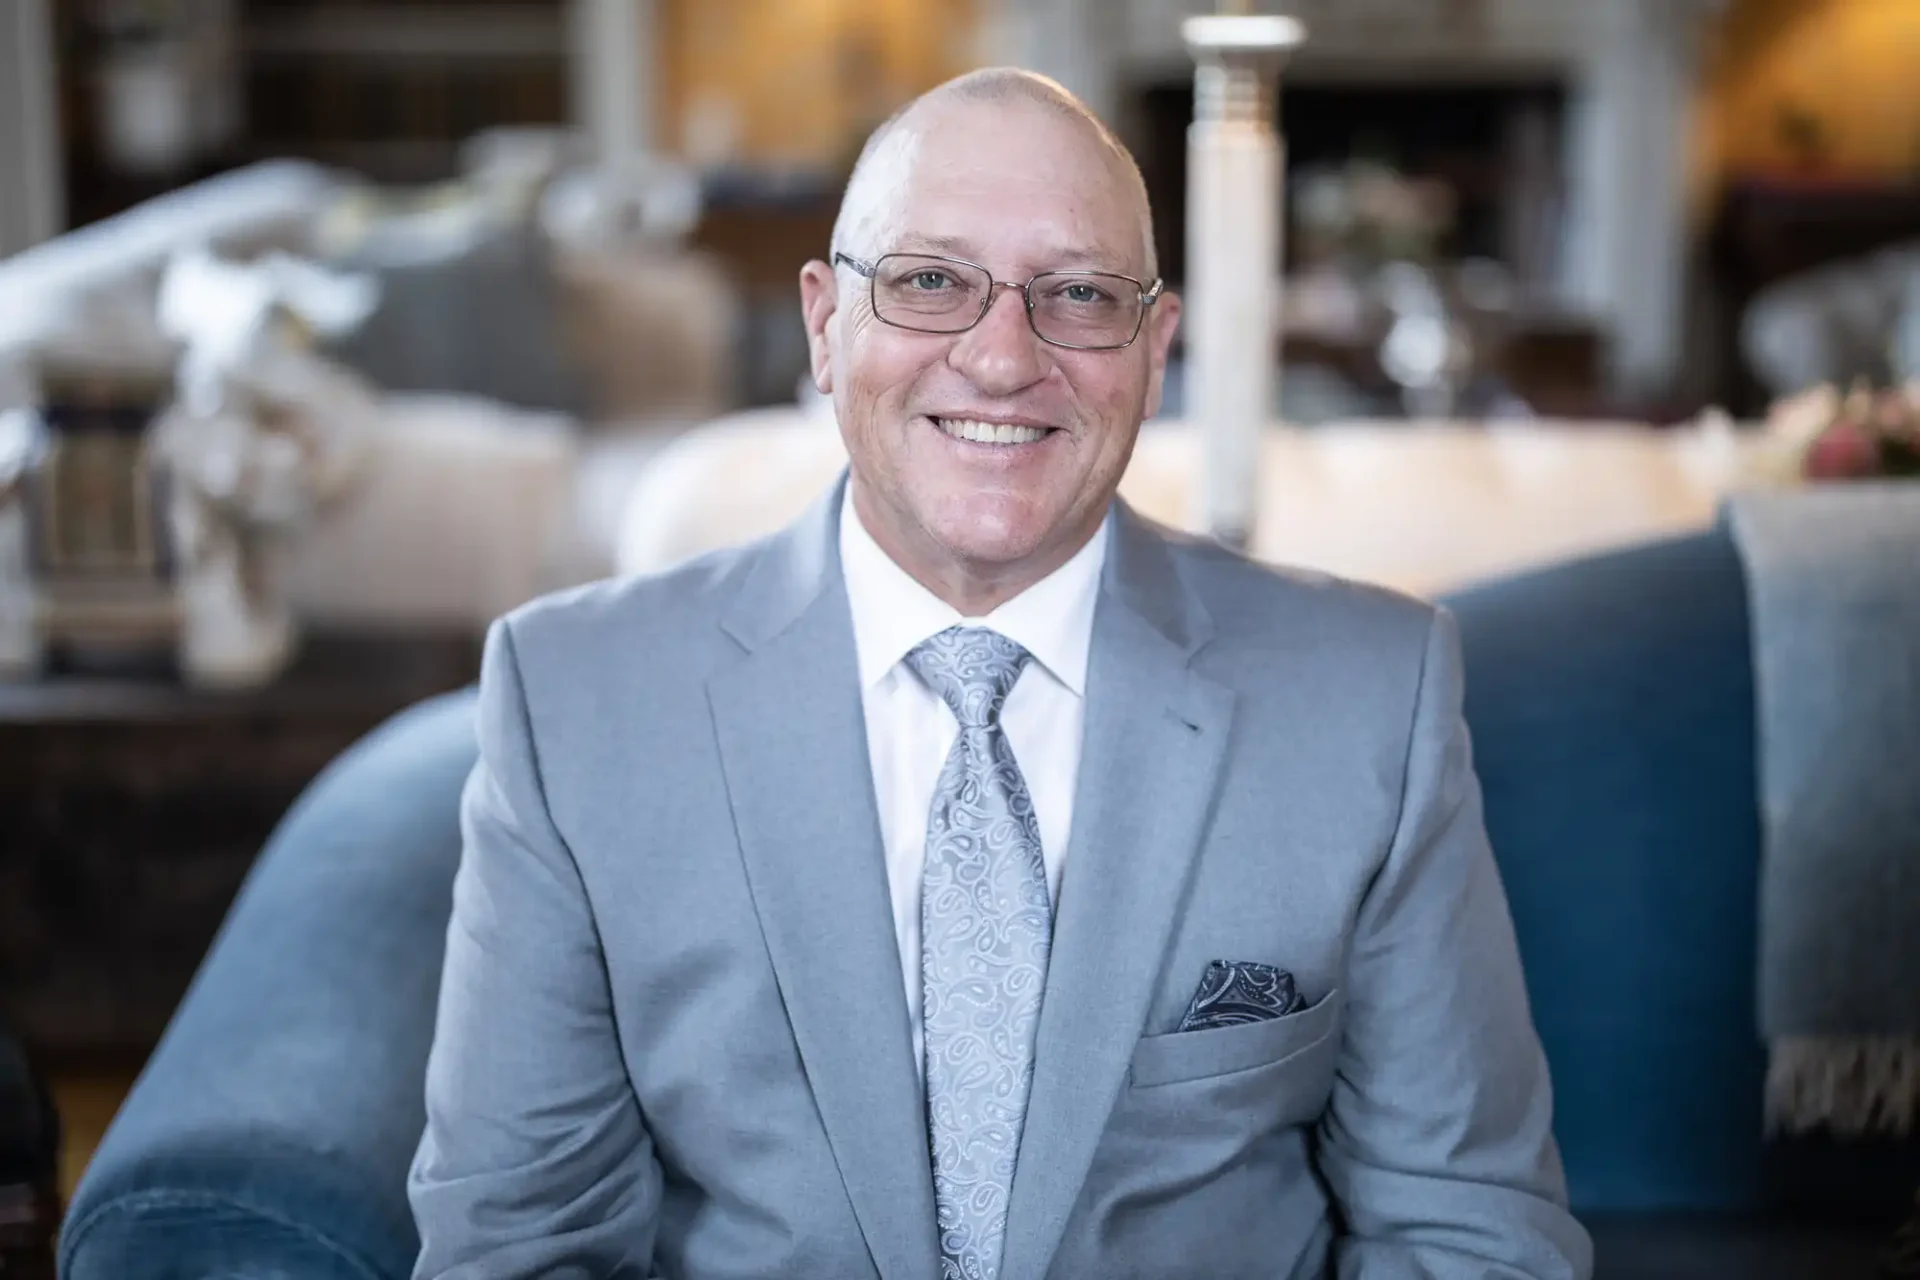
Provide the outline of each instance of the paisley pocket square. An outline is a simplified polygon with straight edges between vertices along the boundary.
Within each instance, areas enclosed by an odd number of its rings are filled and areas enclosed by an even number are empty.
[[[1285,970],[1258,963],[1234,961],[1214,961],[1209,964],[1177,1031],[1182,1032],[1212,1029],[1271,1020],[1306,1009],[1307,1001],[1298,993],[1293,976]]]

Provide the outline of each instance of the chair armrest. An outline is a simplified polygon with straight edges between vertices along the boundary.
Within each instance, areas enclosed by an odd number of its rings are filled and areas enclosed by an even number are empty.
[[[76,1193],[61,1241],[61,1274],[74,1280],[139,1280],[179,1275],[288,1275],[404,1279],[418,1249],[403,1184],[424,1119],[422,1093],[460,838],[458,796],[475,757],[471,691],[434,699],[395,718],[341,757],[312,784],[271,837],[155,1054],[111,1127]]]

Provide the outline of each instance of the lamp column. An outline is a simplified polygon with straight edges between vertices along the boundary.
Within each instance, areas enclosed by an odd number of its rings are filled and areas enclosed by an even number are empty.
[[[1182,38],[1196,65],[1194,115],[1188,134],[1186,282],[1187,419],[1201,441],[1201,527],[1222,543],[1244,551],[1251,548],[1257,523],[1261,434],[1276,411],[1278,370],[1277,341],[1282,214],[1283,148],[1277,125],[1277,81],[1288,55],[1305,38],[1302,25],[1290,17],[1218,13],[1190,18],[1182,24]]]

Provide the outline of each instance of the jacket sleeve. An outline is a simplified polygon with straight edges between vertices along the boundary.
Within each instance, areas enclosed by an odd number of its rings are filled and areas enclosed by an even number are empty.
[[[486,646],[478,709],[480,757],[462,795],[462,860],[456,878],[435,1034],[426,1077],[426,1124],[409,1177],[408,1192],[422,1240],[415,1279],[506,1280],[513,1277],[644,1277],[653,1249],[661,1191],[660,1172],[624,1067],[599,935],[579,871],[548,811],[510,620],[495,623]]]
[[[1332,1101],[1316,1135],[1321,1165],[1346,1227],[1335,1248],[1339,1280],[1589,1280],[1592,1269],[1591,1241],[1567,1210],[1567,1192],[1552,1129],[1552,1100],[1547,1065],[1531,1018],[1509,909],[1489,846],[1463,711],[1463,681],[1457,627],[1443,610],[1432,620],[1411,725],[1400,817],[1387,858],[1359,908],[1348,974],[1348,1017]]]

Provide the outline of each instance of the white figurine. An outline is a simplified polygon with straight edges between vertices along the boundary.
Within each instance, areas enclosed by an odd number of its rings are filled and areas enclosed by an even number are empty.
[[[272,679],[290,658],[297,630],[278,578],[285,541],[345,487],[360,460],[379,407],[371,388],[312,352],[311,335],[339,333],[361,322],[375,301],[372,284],[278,256],[240,265],[197,251],[172,260],[161,283],[156,314],[160,329],[180,350],[173,400],[146,430],[150,457],[166,480],[156,531],[164,540],[172,596],[165,611],[132,611],[177,644],[180,671],[189,683],[206,686],[248,686]],[[46,650],[79,615],[62,607],[61,583],[36,580],[23,490],[48,438],[39,414],[30,408],[0,414],[0,677],[40,671]]]
[[[356,467],[379,409],[373,392],[361,380],[312,354],[305,336],[349,331],[369,314],[376,298],[373,284],[276,255],[242,266],[197,253],[175,258],[162,284],[158,310],[163,329],[184,345],[175,403],[156,426],[156,446],[172,477],[169,522],[176,551],[176,590],[181,614],[180,666],[190,681],[202,684],[253,684],[269,679],[285,665],[294,643],[294,616],[279,586],[286,539],[343,489]]]

